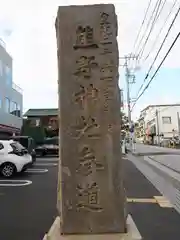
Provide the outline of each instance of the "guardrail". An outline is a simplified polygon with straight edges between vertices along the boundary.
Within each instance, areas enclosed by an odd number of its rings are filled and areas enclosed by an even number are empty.
[[[23,92],[22,88],[21,88],[16,84],[13,82],[12,84],[12,88],[18,92],[22,94]]]

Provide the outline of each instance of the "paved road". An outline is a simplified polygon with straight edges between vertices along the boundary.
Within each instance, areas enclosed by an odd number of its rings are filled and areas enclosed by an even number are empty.
[[[171,169],[180,172],[180,149],[172,149],[159,147],[155,146],[151,146],[142,144],[137,144],[136,147],[136,153],[142,153],[146,155],[147,154],[153,159],[158,162],[163,164],[163,165],[167,166]],[[158,155],[157,155],[155,154],[159,152],[162,154]],[[164,153],[162,152],[163,150],[164,152]],[[169,154],[166,154],[167,153]]]
[[[180,216],[174,208],[161,208],[158,204],[152,203],[145,203],[147,202],[139,203],[128,203],[128,210],[131,214],[135,222],[138,229],[144,240],[157,240],[162,239],[164,240],[179,239],[180,235]],[[153,198],[153,196],[160,196],[160,193],[146,178],[134,165],[133,163],[127,160],[125,163],[126,177],[125,181],[125,185],[127,192],[127,196],[133,198]]]
[[[151,159],[153,159],[161,164],[162,164],[169,167],[170,169],[180,172],[180,156],[178,155],[162,155],[160,156],[150,156]]]
[[[176,149],[166,148],[156,146],[146,145],[140,143],[136,143],[135,148],[135,153],[147,154],[152,155],[157,153],[166,154],[166,153],[169,154],[174,154],[172,155],[179,154],[180,156],[180,149]]]
[[[13,180],[27,180],[32,182],[33,184],[16,187],[18,186],[3,186],[1,185],[7,182],[2,182],[3,179],[0,179],[0,214],[1,218],[0,225],[0,239],[5,240],[41,240],[48,229],[49,229],[57,215],[56,206],[57,173],[57,159],[37,159],[37,166],[34,167],[34,172],[30,172],[26,173],[16,176]],[[18,181],[14,182],[8,182],[10,184],[18,183]],[[40,171],[36,169],[42,169]]]

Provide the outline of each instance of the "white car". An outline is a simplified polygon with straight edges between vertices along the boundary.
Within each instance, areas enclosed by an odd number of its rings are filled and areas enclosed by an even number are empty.
[[[0,174],[2,174],[5,178],[11,177],[16,173],[25,171],[26,169],[32,165],[32,157],[24,147],[19,143],[15,141],[11,140],[0,140]]]

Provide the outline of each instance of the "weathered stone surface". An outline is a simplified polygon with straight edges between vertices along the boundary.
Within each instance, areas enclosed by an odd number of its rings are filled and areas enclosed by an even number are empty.
[[[118,83],[118,48],[116,39],[117,33],[117,21],[114,6],[110,4],[99,4],[101,5],[77,6],[67,6],[59,7],[56,25],[58,51],[59,91],[60,115],[60,159],[58,197],[58,201],[59,211],[61,215],[61,233],[65,234],[78,233],[82,234],[109,233],[121,233],[125,231],[126,226],[125,199],[122,175],[122,163],[120,143],[120,103]]]

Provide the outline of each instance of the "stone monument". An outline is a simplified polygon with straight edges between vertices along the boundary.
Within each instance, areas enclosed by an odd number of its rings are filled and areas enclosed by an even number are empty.
[[[60,126],[60,180],[60,195],[58,207],[61,217],[61,234],[72,234],[79,233],[84,234],[107,233],[124,233],[126,229],[125,202],[122,171],[122,164],[120,142],[120,102],[118,82],[118,70],[119,60],[117,40],[117,18],[115,12],[114,6],[110,4],[99,4],[101,5],[79,6],[67,6],[59,8],[56,24],[58,56],[60,116],[61,121]]]
[[[56,222],[45,239],[120,239],[124,239],[124,233],[126,233],[126,200],[123,182],[123,171],[120,140],[120,127],[121,123],[120,114],[120,99],[118,83],[118,67],[119,63],[118,59],[117,30],[117,18],[113,4],[98,4],[98,5],[78,6],[67,6],[59,7],[56,23],[58,65],[58,69],[60,129],[60,154],[58,188],[58,207],[60,218]],[[56,228],[60,220],[60,230],[55,231],[54,228]],[[105,236],[106,233],[114,235],[112,235]],[[50,238],[50,235],[55,237]]]

